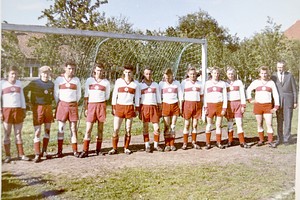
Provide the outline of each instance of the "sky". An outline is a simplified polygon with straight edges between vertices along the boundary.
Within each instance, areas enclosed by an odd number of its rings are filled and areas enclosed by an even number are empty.
[[[300,20],[300,0],[212,0],[108,0],[108,4],[102,4],[99,11],[105,12],[106,16],[123,17],[127,18],[128,22],[132,24],[134,29],[138,29],[143,31],[147,30],[164,30],[170,26],[177,26],[179,17],[196,12],[200,10],[206,11],[209,15],[217,21],[219,25],[227,29],[230,34],[236,34],[240,39],[249,38],[260,32],[267,26],[267,21],[269,16],[277,24],[282,26],[280,31],[284,31],[291,26],[298,20]],[[6,21],[13,24],[38,25],[45,25],[46,19],[38,20],[38,17],[42,14],[41,11],[49,7],[54,2],[50,0],[1,0],[1,21]]]

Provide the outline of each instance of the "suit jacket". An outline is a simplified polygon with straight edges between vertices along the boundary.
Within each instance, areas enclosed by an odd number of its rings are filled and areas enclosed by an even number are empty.
[[[292,74],[288,72],[284,72],[284,76],[282,84],[279,79],[278,74],[277,72],[274,72],[271,78],[275,83],[277,87],[279,93],[280,99],[280,106],[282,106],[284,101],[285,106],[288,106],[289,108],[293,108],[295,103],[297,103],[297,96],[298,98],[297,92],[296,83],[294,78]]]

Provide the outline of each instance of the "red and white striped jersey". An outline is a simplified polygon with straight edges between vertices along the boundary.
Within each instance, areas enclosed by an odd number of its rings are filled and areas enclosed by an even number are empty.
[[[183,94],[181,86],[179,82],[180,81],[174,80],[173,81],[170,85],[169,83],[165,81],[161,81],[159,84],[160,92],[161,92],[162,102],[170,104],[177,103],[175,102],[182,101],[183,99]]]
[[[278,106],[279,108],[279,96],[275,83],[271,80],[270,80],[265,83],[264,83],[260,80],[254,80],[249,86],[247,89],[246,94],[247,92],[247,99],[251,100],[252,99],[252,95],[251,94],[254,89],[255,91],[255,101],[259,103],[272,103],[272,98],[273,96],[275,106]]]
[[[188,79],[186,79],[182,81],[181,85],[183,93],[183,100],[190,101],[197,101],[197,102],[201,101],[201,95],[203,95],[204,90],[202,82],[201,82],[197,80],[194,82],[193,82]]]
[[[87,79],[85,85],[85,92],[84,97],[88,98],[88,102],[90,103],[103,102],[108,100],[110,96],[110,84],[108,80],[106,79],[102,79],[101,81],[97,82],[95,78],[91,77]]]
[[[78,77],[74,77],[69,81],[66,80],[64,76],[60,76],[58,77],[57,77],[54,83],[55,87],[54,88],[54,95],[56,102],[60,101],[69,102],[77,102],[80,100],[81,96],[81,85],[80,81]]]
[[[1,83],[1,89],[0,87],[1,93],[1,97],[2,107],[5,108],[21,108],[26,109],[25,99],[23,91],[23,89],[21,81],[17,80],[16,79],[16,83],[14,84],[9,83],[7,80],[2,80]]]
[[[159,89],[159,85],[155,82],[152,82],[150,86],[149,86],[144,82],[143,81],[140,83],[141,97],[141,104],[146,105],[154,105],[161,104],[161,94]]]
[[[236,101],[240,100],[241,104],[241,105],[245,107],[246,105],[245,89],[243,84],[241,80],[234,80],[234,81],[230,83],[228,82],[224,82],[226,83],[227,91],[227,100],[230,101]]]
[[[120,78],[116,80],[112,96],[112,105],[120,104],[121,105],[135,105],[135,107],[139,107],[140,103],[140,93],[139,84],[136,80],[132,81],[128,84],[126,82],[123,78]]]
[[[204,97],[204,107],[207,107],[207,103],[216,103],[223,102],[223,106],[222,107],[223,109],[227,108],[227,94],[226,85],[224,81],[220,81],[215,82],[211,80],[207,80],[205,84]]]

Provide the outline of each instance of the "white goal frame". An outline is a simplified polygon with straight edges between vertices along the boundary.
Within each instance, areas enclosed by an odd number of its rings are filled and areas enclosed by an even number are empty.
[[[13,24],[1,23],[1,29],[4,30],[9,31],[32,32],[36,33],[55,34],[71,35],[75,36],[98,37],[106,38],[121,39],[139,40],[152,41],[175,42],[187,43],[187,45],[192,44],[201,44],[201,54],[202,52],[201,61],[202,81],[204,85],[207,78],[207,39],[183,38],[176,37],[156,36],[152,36],[133,34],[114,33],[108,32],[97,31],[83,30],[76,29],[58,28],[42,26],[34,25],[25,25]]]

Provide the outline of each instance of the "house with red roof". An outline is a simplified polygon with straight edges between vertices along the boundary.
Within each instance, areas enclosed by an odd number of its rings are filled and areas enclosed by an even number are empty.
[[[284,34],[288,39],[295,40],[300,40],[300,20],[297,20],[294,24],[285,31],[284,30]]]

